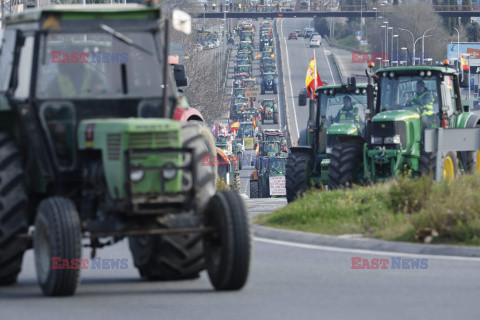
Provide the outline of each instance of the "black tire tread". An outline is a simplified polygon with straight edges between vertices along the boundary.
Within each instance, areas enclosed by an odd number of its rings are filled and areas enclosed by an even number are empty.
[[[354,178],[355,171],[360,162],[363,162],[362,156],[363,144],[356,142],[345,142],[333,147],[330,156],[330,163],[328,177],[328,184],[329,188],[334,189],[350,186],[355,182]]]
[[[305,153],[290,153],[288,156],[286,166],[286,194],[287,202],[289,203],[293,201],[298,197],[300,197],[304,194],[308,187],[307,175],[309,170],[310,170],[311,160],[309,155]]]

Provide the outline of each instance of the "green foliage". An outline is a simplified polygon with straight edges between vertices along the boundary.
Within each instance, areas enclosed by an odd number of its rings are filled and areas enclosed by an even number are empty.
[[[328,22],[326,18],[314,18],[314,26],[316,31],[321,35],[325,34],[328,35],[330,31]]]
[[[304,197],[273,213],[256,217],[254,221],[268,226],[334,235],[345,234],[363,234],[369,237],[375,237],[390,240],[415,241],[415,232],[424,229],[435,229],[439,235],[433,242],[442,242],[472,244],[476,245],[480,244],[480,181],[480,174],[472,176],[463,176],[449,183],[445,182],[438,184],[432,182],[431,178],[425,176],[417,178],[402,177],[394,181],[377,185],[344,190],[326,191],[310,190]]]
[[[226,179],[221,178],[217,178],[217,191],[219,192],[223,191],[230,190],[230,189],[225,180]]]
[[[355,36],[352,34],[348,36],[337,41],[336,44],[342,45],[345,46],[356,49],[360,48],[359,47],[359,43]]]

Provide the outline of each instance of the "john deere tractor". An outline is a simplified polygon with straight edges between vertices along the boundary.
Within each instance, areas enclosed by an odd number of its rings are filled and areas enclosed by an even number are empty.
[[[90,245],[94,257],[97,249],[127,238],[134,262],[141,276],[148,280],[167,280],[196,278],[205,267],[216,290],[236,290],[242,288],[247,280],[250,257],[250,235],[245,205],[237,193],[229,192],[215,193],[216,167],[205,162],[215,163],[216,151],[212,135],[207,127],[198,121],[186,122],[177,120],[201,119],[201,114],[189,107],[185,97],[178,94],[176,84],[185,84],[185,73],[173,72],[167,61],[169,40],[167,29],[171,20],[178,31],[191,32],[185,26],[189,15],[176,10],[162,22],[159,8],[130,5],[77,6],[73,5],[28,10],[7,17],[0,53],[0,283],[6,286],[15,282],[20,271],[24,251],[33,246],[38,282],[45,295],[73,295],[79,283],[79,262],[83,246]],[[52,259],[60,259],[66,268],[53,268]]]
[[[422,66],[394,67],[378,70],[375,75],[369,72],[370,83],[367,89],[369,93],[367,118],[372,118],[367,121],[364,139],[359,137],[344,139],[332,148],[329,175],[330,186],[334,188],[370,181],[375,182],[384,181],[402,174],[416,175],[435,173],[437,158],[436,153],[425,152],[425,129],[442,128],[446,131],[453,128],[471,128],[480,126],[480,116],[470,112],[468,101],[462,102],[460,94],[458,72],[446,63],[444,66]],[[478,151],[465,151],[459,152],[446,150],[442,152],[439,161],[443,168],[443,179],[452,179],[462,171],[467,173],[478,171]],[[376,103],[373,97],[374,78],[378,89]]]
[[[297,146],[291,147],[287,162],[286,173],[286,180],[287,200],[291,202],[304,193],[308,187],[330,185],[329,176],[331,156],[333,147],[339,144],[347,138],[360,139],[364,131],[365,112],[367,105],[366,84],[356,84],[355,78],[350,78],[348,84],[323,86],[316,89],[317,101],[309,100],[309,116],[306,128],[301,131]],[[357,111],[347,112],[341,111],[346,107],[347,100],[351,102],[351,107]],[[299,105],[304,107],[307,99],[299,98]]]

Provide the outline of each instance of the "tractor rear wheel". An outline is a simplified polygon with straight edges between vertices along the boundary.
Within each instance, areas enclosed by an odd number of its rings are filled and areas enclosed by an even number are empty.
[[[274,124],[278,124],[279,120],[279,116],[278,112],[274,112],[273,115],[273,120]]]
[[[242,153],[237,153],[237,158],[239,169],[240,170],[242,170],[243,165],[242,162],[243,160]]]
[[[304,153],[290,153],[287,159],[286,168],[286,198],[289,203],[293,201],[298,197],[302,197],[308,187],[308,174],[312,169],[312,163],[311,158],[308,154]]]
[[[329,178],[328,185],[330,189],[337,189],[343,187],[351,187],[357,180],[357,174],[359,169],[363,163],[362,150],[363,152],[363,144],[356,142],[345,142],[333,147],[332,152],[330,155],[330,163],[328,177]]]
[[[250,180],[250,198],[259,198],[259,184],[257,180]]]
[[[27,205],[27,198],[24,180],[25,176],[21,166],[20,158],[18,154],[18,150],[10,136],[4,132],[0,132],[0,286],[14,284],[21,269],[24,252],[27,248],[27,240],[18,237],[19,234],[26,233],[28,228]]]
[[[239,290],[246,284],[249,274],[251,255],[251,237],[249,221],[247,211],[244,202],[238,193],[228,191],[219,193],[211,198],[205,211],[204,219],[206,227],[213,227],[216,231],[204,235],[204,242],[206,266],[210,280],[216,290]]]
[[[273,88],[273,94],[278,94],[278,92],[277,85],[274,85]]]
[[[263,183],[263,182],[259,180],[259,191],[261,196],[259,197],[264,198],[268,198],[270,197],[269,190],[268,179],[266,183]]]
[[[199,272],[204,269],[204,263],[202,241],[202,236],[198,234],[184,234],[182,235],[174,235],[130,237],[129,243],[135,265],[139,269],[140,275],[148,280],[170,280],[189,279],[198,277]],[[184,157],[184,164],[194,161],[197,185],[193,187],[198,190],[195,199],[200,214],[202,214],[210,198],[215,194],[217,170],[215,166],[202,166],[202,156],[207,156],[216,159],[216,150],[212,135],[204,124],[196,121],[190,121],[182,125],[182,140],[184,148],[193,148],[196,158],[192,160],[189,155]],[[182,223],[181,227],[191,227],[198,226],[199,222],[198,216],[191,216],[176,222],[175,219],[160,223],[160,227],[170,228],[179,227],[178,222]],[[184,188],[188,189],[192,187],[192,176],[184,172]]]
[[[459,169],[457,156],[455,152],[450,151],[442,153],[443,173],[442,179],[446,180],[451,181],[459,175]],[[420,174],[424,174],[428,175],[430,174],[435,178],[436,166],[436,162],[437,158],[435,152],[429,153],[422,151],[420,156],[419,163],[419,168],[418,170]]]

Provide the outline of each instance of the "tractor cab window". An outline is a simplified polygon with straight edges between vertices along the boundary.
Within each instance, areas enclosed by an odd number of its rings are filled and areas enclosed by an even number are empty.
[[[455,111],[456,101],[453,82],[454,83],[452,76],[446,75],[443,78],[442,89],[443,93],[442,91],[443,110],[442,111],[446,112],[450,117]]]
[[[360,126],[361,131],[363,129],[362,124],[364,123],[365,115],[365,111],[367,107],[367,99],[366,94],[344,93],[339,93],[332,95],[327,95],[322,93],[319,99],[320,107],[320,117],[325,117],[324,126],[328,129],[333,123],[354,123]]]
[[[157,36],[151,32],[120,32],[124,38],[117,37],[106,31],[82,33],[51,32],[41,35],[38,76],[37,97],[44,99],[58,98],[87,99],[131,97],[159,97],[163,91],[162,66],[162,53]]]
[[[275,142],[268,142],[264,144],[264,151],[267,153],[276,153],[277,151],[277,146]]]
[[[20,57],[18,66],[17,77],[17,86],[14,93],[15,98],[25,99],[29,97],[30,91],[30,85],[31,75],[33,56],[33,52],[34,40],[33,36],[26,37],[22,48],[20,53]]]
[[[263,101],[262,104],[263,108],[273,108],[274,106],[274,101],[270,100],[266,100],[268,101]]]
[[[67,102],[48,102],[40,106],[40,118],[47,134],[49,144],[56,156],[56,161],[59,167],[65,169],[72,168],[74,163],[75,137],[75,112],[72,104]]]
[[[380,84],[381,86],[381,92],[380,111],[397,110],[419,110],[421,114],[427,109],[429,110],[428,114],[437,114],[439,111],[437,84],[437,77],[405,76],[399,76],[401,77],[394,78],[382,77]]]
[[[253,124],[241,124],[241,126],[244,137],[254,137],[254,129]]]

